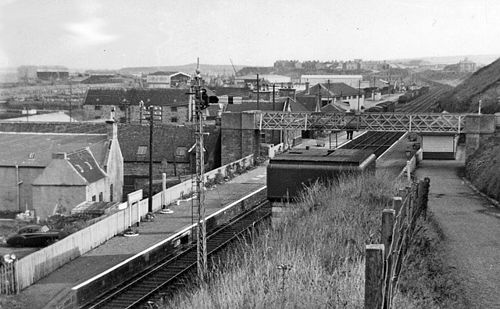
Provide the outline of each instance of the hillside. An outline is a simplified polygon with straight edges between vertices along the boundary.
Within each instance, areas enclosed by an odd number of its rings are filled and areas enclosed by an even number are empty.
[[[482,68],[474,73],[468,78],[460,84],[447,96],[440,100],[441,107],[448,112],[477,112],[479,100],[482,100],[482,113],[491,113],[500,112],[499,98],[500,94],[500,59],[498,59],[489,65]]]
[[[466,172],[467,176],[478,189],[496,200],[500,201],[500,174],[498,173],[500,160],[500,134],[496,134],[488,140],[475,152],[467,163],[466,168]]]

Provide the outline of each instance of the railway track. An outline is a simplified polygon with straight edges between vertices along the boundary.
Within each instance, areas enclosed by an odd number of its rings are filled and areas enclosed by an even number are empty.
[[[167,258],[162,262],[139,274],[130,280],[116,287],[83,308],[137,308],[145,304],[148,300],[152,299],[160,292],[172,287],[175,289],[179,284],[181,278],[188,279],[187,275],[196,267],[197,259],[196,244],[190,244],[186,248]],[[209,256],[215,253],[224,247],[230,242],[241,235],[250,228],[263,221],[271,215],[270,207],[266,207],[269,202],[265,201],[250,210],[234,219],[209,235],[207,239],[207,252]]]
[[[378,158],[393,145],[397,141],[406,133],[404,132],[387,132],[367,131],[366,133],[346,144],[339,148],[344,149],[354,149],[367,150],[372,151]]]
[[[396,108],[397,112],[413,113],[420,112],[426,112],[431,111],[433,107],[437,101],[443,94],[449,90],[448,88],[444,87],[433,87],[428,93],[417,98],[405,104],[399,104]]]

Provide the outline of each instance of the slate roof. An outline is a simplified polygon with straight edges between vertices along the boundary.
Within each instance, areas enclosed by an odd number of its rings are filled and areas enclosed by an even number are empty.
[[[85,148],[67,155],[68,160],[75,169],[88,183],[92,183],[106,176],[99,166],[94,157],[88,148]]]
[[[228,104],[225,111],[228,112],[241,112],[254,110],[269,111],[283,111],[284,106],[286,102],[277,102],[273,104],[272,102],[259,102],[259,104],[256,103],[258,102],[244,102],[246,103],[238,104]]]
[[[15,166],[16,164],[20,166],[45,167],[51,162],[53,153],[62,152],[72,152],[90,146],[92,150],[97,152],[96,157],[97,160],[104,160],[108,143],[106,134],[85,134],[57,133],[6,132],[0,132],[0,162],[0,166]]]
[[[147,75],[162,76],[169,76],[179,72],[176,71],[159,71],[152,73],[151,73]]]
[[[194,126],[182,126],[162,125],[154,127],[153,134],[153,161],[158,162],[165,160],[169,162],[174,162],[176,147],[186,147],[186,152],[195,142],[195,130]],[[118,130],[118,138],[124,160],[124,162],[149,162],[149,126],[144,126],[133,124],[120,124]],[[210,133],[205,139],[205,146],[209,152],[213,152],[217,146],[217,142],[220,134],[220,130],[214,127],[206,127],[204,131]],[[139,146],[145,146],[145,153],[138,155]],[[189,158],[184,158],[184,161],[178,161],[183,159],[178,157],[175,160],[178,162],[189,162]]]
[[[310,111],[315,112],[318,99],[319,98],[315,95],[297,95],[296,97],[296,101],[302,105],[308,111]]]
[[[321,112],[334,113],[343,113],[346,111],[338,107],[331,104],[329,104],[321,108]]]
[[[174,106],[187,105],[190,97],[186,94],[189,90],[185,89],[178,89],[174,88],[164,89],[137,89],[133,88],[131,89],[88,89],[85,98],[84,105],[118,105],[122,104],[139,105],[140,100],[145,104],[150,104],[162,106]]]
[[[321,96],[324,98],[328,97],[349,96],[358,95],[358,89],[351,87],[344,83],[320,83],[322,84],[317,84],[311,87],[310,86],[309,95],[317,95],[319,86],[320,88]]]
[[[222,96],[226,95],[229,96],[246,98],[250,97],[250,92],[252,91],[248,88],[234,87],[216,87],[211,89],[217,96]]]

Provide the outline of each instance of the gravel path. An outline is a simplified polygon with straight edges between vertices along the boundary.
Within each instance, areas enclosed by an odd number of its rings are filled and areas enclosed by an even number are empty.
[[[466,296],[470,301],[474,308],[500,308],[500,209],[496,208],[487,200],[474,192],[459,175],[460,168],[464,166],[463,161],[423,161],[417,172],[418,178],[429,177],[431,181],[429,200],[429,208],[434,214],[445,235],[444,245],[445,256],[449,265],[456,268],[458,274],[462,281],[466,291]]]

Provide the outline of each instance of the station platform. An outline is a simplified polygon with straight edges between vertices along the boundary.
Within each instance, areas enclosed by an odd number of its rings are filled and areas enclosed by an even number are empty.
[[[407,139],[406,134],[403,137],[377,159],[376,164],[377,173],[386,173],[391,176],[397,177],[406,166],[408,158],[406,152],[411,146]],[[313,139],[303,139],[302,143],[292,148],[296,149],[305,149],[307,146],[311,149],[335,149],[340,147],[349,142],[346,132],[342,131],[343,132],[333,133],[329,136]],[[353,140],[365,133],[367,131],[355,131],[353,134]],[[410,156],[414,156],[416,151],[412,148]]]
[[[53,303],[56,302],[61,293],[98,275],[153,246],[189,226],[193,223],[192,214],[192,200],[184,200],[171,207],[173,214],[157,214],[153,222],[141,222],[139,229],[139,236],[129,237],[116,236],[105,243],[63,266],[24,290],[19,295],[9,296],[16,308],[51,308]],[[206,191],[205,195],[206,215],[212,214],[232,203],[266,186],[266,166],[260,166],[225,183]]]

